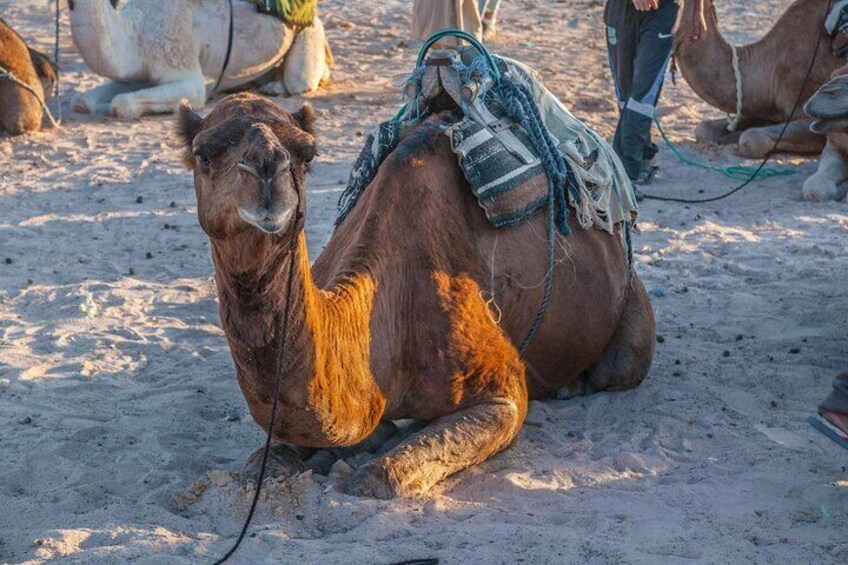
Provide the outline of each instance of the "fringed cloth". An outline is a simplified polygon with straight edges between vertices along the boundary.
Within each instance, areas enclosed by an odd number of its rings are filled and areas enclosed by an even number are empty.
[[[315,18],[317,6],[317,0],[247,0],[257,6],[257,11],[260,13],[275,16],[291,27],[304,27],[311,26]]]
[[[636,220],[637,206],[632,186],[621,163],[609,145],[593,131],[577,119],[541,84],[532,68],[507,58],[495,57],[502,74],[502,87],[494,89],[488,69],[476,49],[462,47],[457,50],[434,51],[426,64],[415,70],[405,83],[405,91],[410,101],[395,118],[378,126],[370,136],[354,166],[348,185],[340,199],[336,226],[342,222],[374,177],[380,164],[397,146],[402,128],[418,126],[429,113],[428,103],[444,93],[448,94],[462,111],[464,118],[445,130],[463,172],[488,219],[495,227],[506,228],[519,225],[554,201],[556,209],[556,228],[563,235],[568,235],[568,219],[573,212],[581,228],[595,227],[614,234],[617,226],[630,257],[630,228]],[[551,186],[557,197],[549,200]],[[517,108],[515,99],[523,99],[524,103]]]

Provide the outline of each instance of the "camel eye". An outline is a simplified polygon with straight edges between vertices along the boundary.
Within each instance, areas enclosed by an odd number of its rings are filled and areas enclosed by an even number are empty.
[[[211,167],[212,163],[212,159],[207,155],[201,152],[195,152],[194,157],[197,163],[200,167],[202,172],[207,173]]]

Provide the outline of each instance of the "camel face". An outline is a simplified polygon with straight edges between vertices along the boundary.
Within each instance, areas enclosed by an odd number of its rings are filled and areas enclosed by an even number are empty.
[[[848,127],[848,75],[840,75],[822,86],[807,102],[804,107],[805,112],[816,121],[812,125],[813,132],[824,133],[832,131],[845,131]]]
[[[263,111],[237,116],[232,113],[235,108],[252,107],[258,98],[250,95],[240,95],[219,106],[203,120],[186,105],[181,110],[179,127],[187,152],[185,162],[194,171],[200,223],[208,235],[217,239],[229,239],[250,230],[270,235],[282,234],[292,226],[304,195],[303,183],[307,166],[315,154],[314,138],[302,128],[311,118],[311,107],[306,106],[294,115],[277,108],[265,106]]]

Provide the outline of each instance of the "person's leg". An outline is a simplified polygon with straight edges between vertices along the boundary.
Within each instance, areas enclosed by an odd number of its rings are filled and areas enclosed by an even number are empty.
[[[479,0],[479,11],[482,22],[483,30],[483,36],[484,40],[493,40],[497,35],[497,20],[498,12],[501,0]]]
[[[633,78],[634,62],[637,50],[639,31],[639,15],[633,6],[631,0],[607,0],[604,16],[609,62],[611,72],[615,88],[615,92],[620,114],[618,123],[613,141],[613,148],[623,161],[625,154],[622,141],[623,123],[625,116],[625,104],[630,95]],[[631,170],[625,165],[629,175]],[[634,175],[639,173],[638,167]],[[641,158],[638,162],[641,167]]]
[[[620,128],[620,156],[631,179],[647,180],[653,172],[649,165],[642,166],[656,154],[657,148],[651,141],[651,129],[655,111],[662,87],[673,44],[673,31],[678,9],[674,0],[662,0],[658,10],[641,13],[638,44],[635,57],[631,90],[625,103]]]
[[[848,370],[838,375],[833,382],[833,389],[831,392],[819,406],[819,414],[848,435]]]

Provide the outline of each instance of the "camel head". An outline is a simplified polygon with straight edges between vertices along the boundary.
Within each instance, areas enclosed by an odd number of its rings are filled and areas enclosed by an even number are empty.
[[[184,163],[193,171],[200,223],[206,233],[215,240],[227,240],[249,233],[265,238],[295,237],[302,227],[305,192],[305,177],[308,166],[316,154],[316,144],[313,135],[314,112],[308,103],[292,115],[265,99],[248,93],[231,95],[221,102],[203,119],[184,102],[178,116],[178,131],[185,148]]]
[[[814,132],[825,133],[838,131],[843,132],[848,131],[848,74],[843,74],[847,69],[840,69],[830,81],[819,88],[807,102],[804,107],[805,112],[815,120],[811,127]]]
[[[44,54],[30,48],[29,51],[30,57],[35,70],[41,82],[45,96],[51,95],[58,79],[57,69],[54,63]]]

